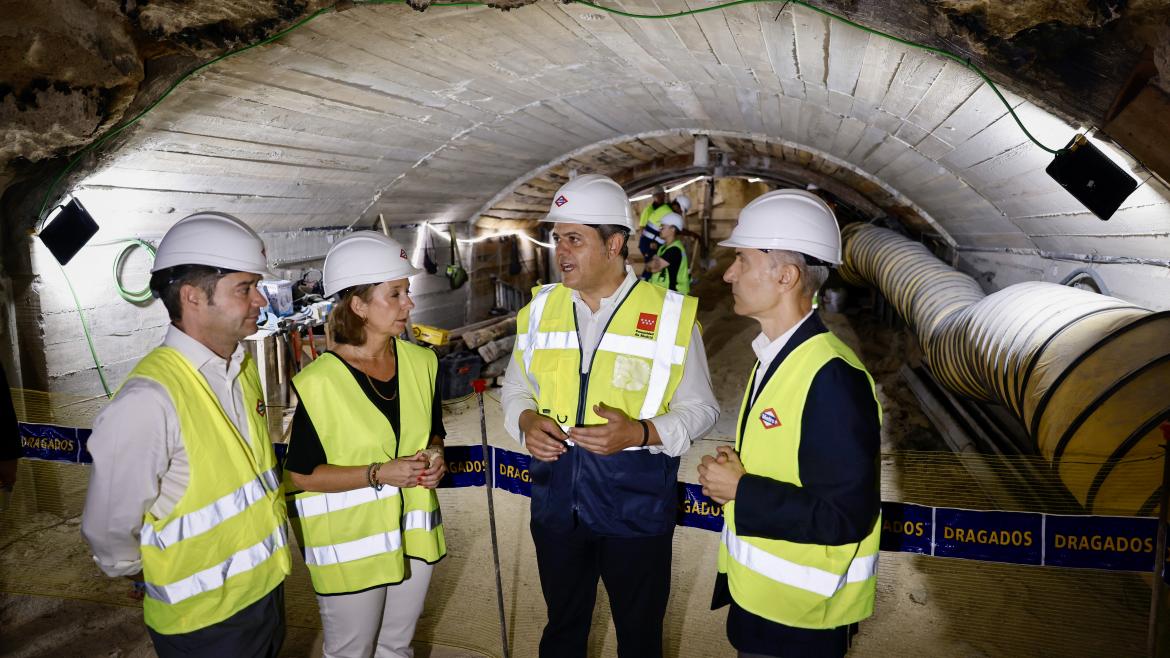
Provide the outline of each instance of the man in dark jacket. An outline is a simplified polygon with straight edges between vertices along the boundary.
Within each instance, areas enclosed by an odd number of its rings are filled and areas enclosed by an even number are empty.
[[[713,608],[730,604],[727,625],[729,639],[741,656],[844,656],[856,623],[872,614],[880,527],[879,469],[880,412],[871,378],[854,353],[827,330],[812,309],[812,298],[828,276],[828,266],[840,264],[840,235],[832,210],[818,197],[801,190],[778,190],[762,196],[744,208],[730,239],[720,244],[736,247],[736,259],[723,278],[732,285],[736,313],[759,321],[762,333],[751,344],[759,359],[749,380],[739,421],[735,449],[720,447],[717,455],[704,457],[698,471],[705,493],[724,506],[725,520]]]

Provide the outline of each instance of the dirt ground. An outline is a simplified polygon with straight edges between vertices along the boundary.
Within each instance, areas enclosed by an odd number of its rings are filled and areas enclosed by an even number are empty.
[[[861,626],[852,656],[896,656],[1133,655],[1129,646],[1111,641],[1110,616],[1101,614],[1118,596],[1088,596],[1111,591],[1116,581],[1038,575],[1035,569],[882,553],[875,615]],[[25,657],[56,656],[152,656],[138,606],[128,599],[125,584],[103,578],[91,564],[76,525],[87,474],[77,466],[63,478],[24,466],[22,473],[35,481],[38,505],[25,502],[25,514],[0,516],[0,521],[18,524],[17,532],[0,537],[0,614],[0,655]],[[494,583],[484,488],[440,490],[450,555],[438,566],[416,636],[419,656],[443,658],[500,654]],[[897,373],[907,357],[908,339],[902,331],[886,328],[864,314],[821,313],[828,326],[859,353],[874,377],[883,410],[883,500],[901,500],[904,472],[899,452],[944,450],[942,442]],[[671,602],[667,617],[667,655],[683,657],[733,656],[724,634],[725,610],[709,610],[718,534],[690,527],[676,531]],[[698,459],[731,440],[741,394],[754,359],[749,343],[759,330],[753,322],[733,315],[723,283],[705,280],[697,288],[712,383],[723,412],[713,432],[684,456],[679,479],[695,483]],[[495,495],[509,636],[514,656],[534,656],[544,611],[535,571],[532,544],[527,532],[528,499],[496,489]],[[289,631],[283,656],[320,656],[319,622],[304,568],[298,561],[287,585]],[[444,415],[451,445],[479,444],[479,414],[473,401],[450,404]],[[604,592],[600,591],[589,655],[614,656],[616,647]],[[942,465],[932,475],[925,489],[950,492],[970,486],[960,467]],[[501,428],[498,393],[489,391],[486,403],[490,443],[513,450],[519,449]],[[1084,644],[1060,625],[1101,624],[1098,644]],[[1077,608],[1071,618],[1052,602],[1062,599]],[[1129,601],[1117,615],[1130,612],[1141,602]]]

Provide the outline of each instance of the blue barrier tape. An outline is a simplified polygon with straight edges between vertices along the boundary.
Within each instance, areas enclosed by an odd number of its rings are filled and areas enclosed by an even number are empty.
[[[1145,517],[1120,517],[1057,515],[1022,512],[986,511],[933,507],[897,502],[882,502],[881,550],[1000,563],[1141,572],[1153,571],[1157,519]],[[485,486],[489,470],[493,487],[530,498],[529,455],[494,447],[486,461],[482,446],[449,446],[444,450],[449,471],[440,484],[441,489]],[[76,463],[93,462],[86,448],[89,429],[20,423],[21,437],[25,458]],[[679,525],[717,532],[723,527],[722,507],[703,494],[700,485],[680,482],[678,486]],[[278,456],[283,456],[284,445],[276,445]],[[1170,583],[1170,569],[1163,574]]]

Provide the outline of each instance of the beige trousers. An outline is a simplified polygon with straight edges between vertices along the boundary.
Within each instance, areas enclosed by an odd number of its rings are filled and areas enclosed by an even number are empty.
[[[317,597],[324,633],[323,651],[325,658],[413,658],[414,652],[410,645],[419,616],[422,610],[433,567],[421,561],[410,559],[407,564],[408,577],[399,584],[378,587],[358,593]]]

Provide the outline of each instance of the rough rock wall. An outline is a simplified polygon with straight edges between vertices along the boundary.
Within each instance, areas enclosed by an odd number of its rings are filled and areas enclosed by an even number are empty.
[[[0,0],[0,127],[0,192],[8,192],[1,210],[8,231],[24,229],[31,223],[47,185],[64,167],[65,160],[155,100],[185,72],[218,55],[261,40],[327,4],[326,0],[259,0],[236,2],[225,0]],[[83,162],[71,176],[83,176],[88,166]]]

